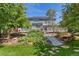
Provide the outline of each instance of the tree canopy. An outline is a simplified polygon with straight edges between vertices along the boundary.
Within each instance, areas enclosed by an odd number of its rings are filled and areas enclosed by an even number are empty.
[[[53,9],[48,9],[47,13],[46,14],[49,18],[49,19],[54,21],[55,19],[55,10]]]
[[[25,14],[26,9],[23,4],[16,4],[4,3],[5,4],[0,4],[0,32],[3,33],[10,33],[10,31],[11,29],[20,27],[23,28],[21,27],[26,27],[26,28],[30,27],[29,21],[28,20],[26,16],[26,12]]]
[[[66,27],[70,30],[69,31],[73,32],[72,31],[76,32],[74,31],[78,31],[79,27],[78,25],[79,23],[79,4],[65,4],[63,8],[62,17],[62,21],[60,22],[62,27]]]
[[[55,10],[53,9],[48,9],[47,13],[46,14],[49,18],[49,20],[52,20],[52,24],[50,25],[53,29],[54,32],[55,22]]]

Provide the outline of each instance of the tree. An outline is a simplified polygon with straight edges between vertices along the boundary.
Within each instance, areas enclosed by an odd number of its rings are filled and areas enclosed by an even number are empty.
[[[46,14],[49,18],[49,20],[52,20],[52,26],[54,32],[55,19],[55,10],[51,9],[49,9]]]
[[[79,25],[78,27],[79,21],[79,4],[65,4],[63,10],[62,17],[62,21],[60,23],[62,27],[67,27],[70,32],[74,32],[79,31],[78,28],[79,30]]]
[[[14,29],[19,27],[29,27],[29,22],[25,14],[26,9],[25,8],[23,4],[8,4],[8,3],[7,4],[0,4],[0,32],[1,32],[1,34],[3,37],[5,37],[5,35],[9,38],[10,37],[10,33],[12,29]],[[6,34],[4,35],[4,34]],[[27,24],[28,23],[28,24]]]

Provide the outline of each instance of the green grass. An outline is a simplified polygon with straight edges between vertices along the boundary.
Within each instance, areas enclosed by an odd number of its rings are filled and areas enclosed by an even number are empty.
[[[76,40],[68,42],[67,41],[67,45],[71,47],[67,49],[63,48],[60,48],[59,51],[60,52],[55,55],[62,56],[79,56],[79,52],[75,52],[72,50],[77,49],[79,49],[78,46],[79,48],[79,40],[76,41]],[[77,47],[77,48],[76,49],[76,47]]]
[[[74,40],[67,43],[68,46],[69,44],[69,46],[74,48],[75,47],[79,47],[79,40]]]
[[[2,46],[1,44],[0,49],[0,56],[34,56],[38,55],[34,53],[37,51],[37,49],[36,51],[35,46],[25,46],[21,45],[7,46]],[[54,55],[59,56],[79,56],[79,52],[75,52],[73,51],[75,47],[78,47],[79,47],[79,41],[78,40],[76,41],[67,42],[67,45],[71,47],[66,49],[64,48],[59,48],[59,52],[58,52]],[[79,49],[79,48],[78,48],[78,49]]]
[[[35,48],[32,46],[1,46],[0,49],[0,56],[31,56],[36,55],[34,53],[36,52]]]

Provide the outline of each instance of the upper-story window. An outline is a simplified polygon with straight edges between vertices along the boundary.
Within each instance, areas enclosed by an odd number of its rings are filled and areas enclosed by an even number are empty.
[[[39,27],[43,26],[42,25],[42,23],[32,23],[32,26]]]

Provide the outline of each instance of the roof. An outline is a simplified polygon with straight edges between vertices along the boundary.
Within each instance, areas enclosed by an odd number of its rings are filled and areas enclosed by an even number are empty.
[[[44,16],[37,16],[33,17],[29,17],[29,20],[32,21],[50,21],[49,18],[50,17]]]

